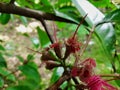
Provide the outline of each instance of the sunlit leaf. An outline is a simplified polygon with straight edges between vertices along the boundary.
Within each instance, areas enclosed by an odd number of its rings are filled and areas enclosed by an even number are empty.
[[[54,83],[59,79],[62,74],[64,70],[62,67],[59,67],[54,69],[50,82],[51,81],[50,83]]]
[[[33,38],[31,38],[31,40],[35,48],[38,48],[40,43],[39,44],[39,39],[35,37]]]

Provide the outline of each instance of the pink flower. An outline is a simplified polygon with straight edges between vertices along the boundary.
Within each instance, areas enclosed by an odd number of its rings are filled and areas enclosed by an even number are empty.
[[[95,60],[94,60],[90,58],[89,58],[85,60],[79,64],[79,67],[76,66],[72,68],[71,73],[72,76],[79,76],[80,80],[83,81],[88,78],[92,76],[93,74],[93,70],[96,66],[96,64]]]
[[[94,75],[95,76],[92,76],[84,81],[86,83],[89,90],[116,90],[118,89],[109,84],[105,81],[103,80],[98,76]]]
[[[80,71],[81,70],[77,67],[73,67],[71,71],[71,75],[74,77],[79,75]]]
[[[73,38],[69,38],[66,43],[66,46],[69,50],[69,52],[74,53],[80,50],[81,43],[79,42],[78,41],[76,37],[71,37]]]
[[[94,68],[96,67],[96,63],[94,59],[90,58],[87,59],[80,63],[80,64],[82,68],[81,67],[81,72],[79,73],[79,77],[81,81],[84,81],[90,77],[94,74]]]
[[[65,43],[66,49],[64,57],[65,60],[71,53],[74,53],[80,50],[81,43],[77,41],[79,40],[75,37],[71,37],[73,38],[69,38]]]

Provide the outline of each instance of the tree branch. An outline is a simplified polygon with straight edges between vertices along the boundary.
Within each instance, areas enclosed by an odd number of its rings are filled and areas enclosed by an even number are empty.
[[[72,23],[77,24],[77,23],[71,20],[66,19],[55,15],[50,13],[45,13],[41,11],[33,10],[28,8],[24,8],[13,5],[15,4],[10,4],[0,3],[0,12],[3,13],[14,14],[23,16],[38,19],[36,20],[41,20],[42,17],[44,20],[49,20],[58,21]],[[15,0],[11,0],[11,2],[13,1]]]

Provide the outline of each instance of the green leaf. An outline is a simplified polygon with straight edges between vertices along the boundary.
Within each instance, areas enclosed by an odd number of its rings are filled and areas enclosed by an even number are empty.
[[[1,66],[0,67],[0,75],[5,76],[9,74],[10,72],[6,70],[7,69]]]
[[[48,43],[50,43],[49,37],[47,36],[46,32],[45,32],[38,27],[37,26],[37,31],[39,38],[39,42],[40,40],[41,47],[45,47]]]
[[[20,62],[24,62],[24,58],[22,56],[18,55],[16,57],[18,58]]]
[[[5,51],[5,49],[1,44],[0,46],[0,50]]]
[[[1,53],[0,54],[0,66],[3,67],[7,67],[6,61],[5,60]]]
[[[26,80],[21,80],[19,83],[19,85],[23,85],[29,87],[30,89],[31,90],[37,90],[39,88],[40,84],[40,81],[39,83],[35,81],[32,79],[24,79]]]
[[[27,26],[28,22],[26,17],[22,16],[20,16],[20,19],[25,26]]]
[[[93,0],[89,0],[91,3],[98,7],[104,7],[102,8],[107,7],[110,5],[110,0],[96,0],[98,1]]]
[[[74,22],[79,23],[76,19],[77,18],[74,18],[68,15],[57,10],[54,10],[56,16],[57,16],[70,20]]]
[[[59,68],[55,68],[52,75],[50,82],[52,84],[56,82],[60,77],[63,73],[64,71],[63,67],[57,67]]]
[[[105,16],[104,21],[112,21],[120,23],[120,9],[116,9],[118,10],[115,10],[109,13]]]
[[[37,72],[37,68],[36,70],[35,68],[31,66],[26,64],[27,65],[19,66],[19,70],[23,71],[22,72],[26,77],[27,78],[32,79],[37,82],[39,83],[40,81],[40,76],[38,70]]]
[[[30,54],[27,55],[27,60],[30,61],[30,60],[34,60],[34,55]]]
[[[40,45],[39,46],[40,42],[39,44],[39,39],[35,37],[33,38],[31,38],[31,40],[35,48],[38,48]]]
[[[50,2],[47,0],[41,0],[41,3],[45,5],[46,6],[51,6]]]
[[[4,25],[8,23],[10,19],[10,14],[1,13],[3,14],[0,15],[0,23]]]
[[[5,90],[31,90],[28,86],[20,85],[19,86],[9,87]]]
[[[112,52],[114,49],[114,47],[116,39],[115,35],[115,31],[111,23],[107,23],[103,24],[97,27],[95,31],[95,34],[101,43],[105,53],[109,60],[112,60]],[[86,20],[86,21],[89,25],[91,28],[94,24],[95,25],[99,23],[102,22],[102,21],[105,16],[102,12],[101,13],[99,9],[98,9],[88,1],[84,0],[72,0],[75,5],[83,17],[84,16],[87,14],[88,14],[85,20]],[[85,7],[86,6],[88,7]]]
[[[4,85],[4,81],[0,76],[0,87],[3,87]]]
[[[16,80],[15,76],[12,74],[11,74],[7,76],[7,80],[9,80],[15,82]]]

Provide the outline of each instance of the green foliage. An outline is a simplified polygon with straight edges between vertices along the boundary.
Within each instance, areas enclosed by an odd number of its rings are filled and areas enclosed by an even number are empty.
[[[108,21],[117,22],[119,23],[120,21],[120,17],[119,19],[120,13],[120,9],[118,9],[113,11],[109,13],[108,13],[104,19],[104,21]]]
[[[107,29],[106,27],[107,23],[103,25],[102,24],[96,28],[95,32],[92,37],[90,43],[93,42],[92,44],[89,44],[83,57],[83,58],[88,56],[91,57],[95,58],[97,62],[97,68],[98,74],[108,74],[112,72],[112,74],[116,73],[120,74],[120,64],[119,59],[120,54],[119,49],[120,39],[119,41],[120,35],[119,37],[120,31],[120,9],[116,9],[110,2],[110,0],[89,0],[92,4],[90,5],[96,6],[98,11],[101,12],[101,10],[104,14],[102,15],[106,17],[103,20],[103,22],[114,22],[115,26],[116,27],[112,27],[112,24],[108,24],[110,25]],[[23,56],[19,55],[19,52],[15,52],[15,55],[10,55],[12,56],[16,56],[18,60],[19,59],[20,63],[19,65],[15,67],[15,71],[12,71],[8,69],[6,61],[7,61],[6,57],[8,58],[11,56],[7,56],[9,52],[8,51],[4,45],[4,43],[0,44],[0,89],[4,87],[5,83],[9,86],[5,89],[8,90],[45,90],[47,86],[48,88],[48,82],[49,82],[50,82],[49,85],[51,85],[57,82],[62,75],[63,75],[64,71],[63,67],[58,67],[53,69],[53,72],[51,69],[50,73],[52,73],[50,80],[50,81],[43,75],[42,77],[45,78],[46,82],[43,82],[41,76],[38,70],[40,69],[40,71],[45,72],[47,76],[49,72],[42,71],[40,67],[39,65],[35,63],[36,57],[36,53],[32,54],[30,53],[23,57]],[[70,0],[15,0],[15,4],[20,7],[26,7],[31,9],[53,14],[60,17],[70,20],[74,22],[79,23],[81,20],[81,15],[82,17],[84,12],[85,14],[85,10],[83,10],[82,14],[79,10],[80,10],[80,7],[77,11],[76,7],[81,6],[77,4],[74,5],[72,1]],[[33,46],[31,50],[35,49],[39,51],[38,48],[42,49],[49,45],[50,44],[50,40],[46,32],[39,27],[36,28],[37,32],[37,36],[33,37],[31,37],[32,34],[27,33],[23,35],[27,37],[31,40],[31,42],[32,46]],[[77,26],[77,25],[66,23],[60,22],[56,22],[58,28],[57,31],[57,38],[58,36],[62,42],[64,37],[64,40],[72,35],[75,30]],[[88,16],[85,23],[83,23],[80,27],[78,31],[78,37],[84,45],[84,43],[89,33],[89,29],[92,27],[94,20],[90,21],[92,20]],[[10,14],[0,13],[0,23],[4,25],[9,23],[11,16]],[[61,84],[60,88],[70,90],[75,90],[73,83],[70,83],[73,81],[66,81],[62,84]],[[26,27],[31,19],[23,16],[14,16],[13,14],[14,19],[12,20],[14,21],[19,19]],[[112,84],[118,87],[120,87],[120,80],[115,80],[115,84],[113,81]],[[10,3],[10,0],[1,0],[0,2]],[[119,58],[117,60],[115,57],[115,51],[119,51],[116,54]],[[20,71],[19,76],[16,76],[16,72],[17,72]],[[55,57],[55,53],[50,54],[50,55]],[[115,68],[116,72],[113,72],[114,66]],[[70,59],[74,59],[71,56]],[[70,63],[74,61],[71,60]],[[109,79],[108,76],[107,79]],[[88,22],[86,21],[89,20]],[[65,51],[64,49],[63,52]]]
[[[3,78],[0,77],[0,87],[3,87],[4,86],[4,82]]]
[[[0,52],[0,66],[3,67],[7,67],[6,61],[5,60],[2,54]]]
[[[55,68],[52,75],[50,82],[52,85],[54,83],[59,79],[63,72],[64,71],[62,67],[57,67],[59,68]]]
[[[28,79],[32,79],[37,82],[40,82],[40,76],[37,70],[33,67],[29,65],[22,65],[24,66],[19,66],[19,70],[21,70],[24,75],[27,76]]]
[[[50,41],[45,31],[41,30],[38,26],[37,28],[38,36],[39,36],[39,40],[41,47],[45,47]]]
[[[10,19],[10,14],[1,13],[3,14],[0,15],[0,23],[4,25],[8,23]]]

